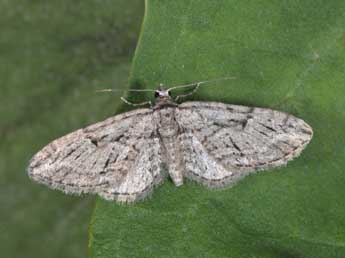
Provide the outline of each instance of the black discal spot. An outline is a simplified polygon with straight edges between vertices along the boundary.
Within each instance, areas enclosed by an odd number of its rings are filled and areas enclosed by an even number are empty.
[[[91,143],[97,147],[98,147],[98,143],[97,139],[91,139]]]
[[[240,122],[242,126],[242,128],[243,130],[246,126],[248,122],[248,120],[241,120]]]

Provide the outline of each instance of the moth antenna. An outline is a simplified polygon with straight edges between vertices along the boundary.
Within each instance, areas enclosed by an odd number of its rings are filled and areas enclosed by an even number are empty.
[[[224,77],[220,78],[209,80],[202,81],[196,82],[191,83],[183,85],[177,85],[172,87],[166,90],[168,90],[168,91],[180,88],[191,87],[198,85],[199,87],[202,84],[204,84],[212,82],[225,80],[236,79],[236,77]]]
[[[96,90],[96,92],[127,92],[125,91],[132,92],[152,92],[156,90],[148,89],[130,89],[126,90],[110,89],[99,89],[101,90]]]
[[[98,90],[96,90],[94,91],[98,93],[103,92],[119,92],[119,90],[111,89],[102,89]]]

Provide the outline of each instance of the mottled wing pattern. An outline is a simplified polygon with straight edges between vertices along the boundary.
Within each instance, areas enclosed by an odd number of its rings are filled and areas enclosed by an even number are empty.
[[[176,118],[181,127],[183,132],[179,137],[182,154],[186,167],[186,176],[210,187],[217,187],[230,185],[250,173],[265,169],[284,165],[299,154],[311,139],[313,133],[311,127],[302,120],[286,113],[262,108],[258,108],[210,102],[187,102],[180,105],[177,113]]]
[[[34,180],[47,185],[52,188],[61,190],[67,193],[96,193],[108,200],[117,200],[123,202],[131,202],[144,197],[152,190],[153,186],[161,182],[164,176],[160,173],[161,161],[161,148],[159,138],[155,135],[156,129],[152,119],[152,110],[146,109],[140,109],[116,116],[82,129],[73,132],[50,143],[33,157],[28,168],[29,176]]]

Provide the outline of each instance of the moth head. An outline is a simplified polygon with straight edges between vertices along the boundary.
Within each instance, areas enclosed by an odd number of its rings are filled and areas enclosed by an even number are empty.
[[[154,94],[156,99],[170,99],[171,97],[169,89],[165,89],[163,84],[160,84],[158,88],[155,92]]]

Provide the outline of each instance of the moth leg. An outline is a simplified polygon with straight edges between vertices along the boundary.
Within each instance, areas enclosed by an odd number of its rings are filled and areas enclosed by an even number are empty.
[[[151,109],[152,107],[152,103],[151,101],[147,101],[139,103],[133,103],[129,101],[123,97],[120,98],[120,99],[127,104],[133,106],[139,106],[150,105]]]
[[[186,97],[192,95],[198,90],[200,86],[203,82],[199,82],[194,85],[196,85],[194,89],[190,92],[186,94],[180,95],[178,95],[175,99],[175,101],[178,101],[178,99]]]

